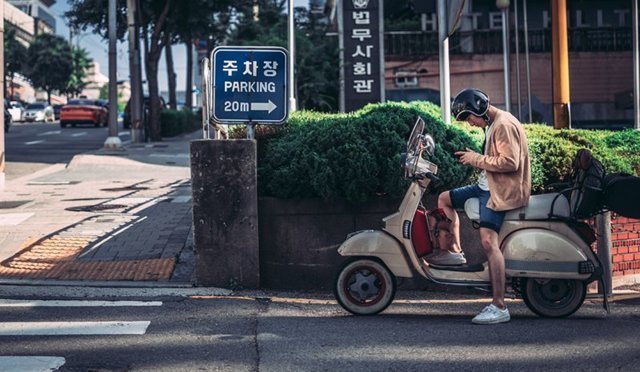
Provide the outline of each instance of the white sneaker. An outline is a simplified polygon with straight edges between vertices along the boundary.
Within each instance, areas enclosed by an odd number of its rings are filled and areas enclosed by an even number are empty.
[[[437,251],[437,253],[426,257],[427,261],[435,265],[450,266],[454,266],[463,265],[467,263],[466,259],[463,253],[459,253],[447,251]]]
[[[495,324],[502,323],[510,321],[510,315],[508,310],[506,307],[503,311],[491,303],[483,309],[479,314],[472,319],[472,323],[477,324]]]

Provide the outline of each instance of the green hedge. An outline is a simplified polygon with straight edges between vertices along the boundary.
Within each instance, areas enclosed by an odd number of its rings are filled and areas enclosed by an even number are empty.
[[[196,112],[189,110],[173,110],[167,109],[161,111],[160,117],[161,129],[161,137],[172,137],[184,133],[193,131],[201,127],[201,116]]]
[[[295,112],[275,136],[272,130],[259,152],[258,166],[260,194],[285,198],[319,197],[325,200],[345,199],[353,203],[365,202],[380,195],[399,197],[406,191],[407,182],[403,179],[400,167],[400,154],[406,146],[406,140],[418,116],[426,121],[426,132],[432,134],[437,144],[434,160],[439,166],[439,175],[443,181],[443,186],[458,185],[466,183],[474,172],[472,168],[460,165],[452,154],[457,150],[469,147],[479,150],[478,142],[465,132],[469,127],[446,126],[439,120],[439,108],[429,103],[394,103],[370,105],[352,114],[324,114],[312,112]],[[474,136],[479,139],[480,131],[476,130]]]

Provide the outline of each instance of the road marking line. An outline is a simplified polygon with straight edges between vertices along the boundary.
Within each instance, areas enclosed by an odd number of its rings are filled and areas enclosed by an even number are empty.
[[[58,336],[63,335],[140,335],[145,334],[150,321],[135,321],[131,322],[121,321],[110,321],[106,322],[8,322],[0,323],[0,336],[50,336],[54,335]]]
[[[25,145],[32,145],[42,143],[46,141],[42,140],[37,140],[35,141],[25,142]]]
[[[102,301],[80,300],[22,300],[0,299],[0,307],[118,307],[149,306],[162,306],[162,301]]]
[[[70,136],[75,137],[83,136],[87,134],[87,132],[82,132],[78,133],[75,133]]]
[[[57,131],[49,131],[42,133],[38,134],[38,136],[44,136],[56,134],[61,134],[61,131],[59,130]]]
[[[127,131],[125,132],[118,132],[118,136],[130,136],[131,134],[131,133]]]
[[[20,372],[27,371],[38,372],[53,371],[58,369],[65,364],[66,360],[62,357],[44,356],[0,356],[0,370],[4,372]]]

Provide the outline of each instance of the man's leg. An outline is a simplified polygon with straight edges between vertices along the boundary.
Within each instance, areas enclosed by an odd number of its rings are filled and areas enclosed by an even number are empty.
[[[481,242],[485,253],[487,257],[492,287],[493,299],[492,303],[497,307],[501,309],[505,309],[504,294],[505,296],[505,284],[506,278],[504,257],[499,248],[498,233],[492,229],[480,227]]]
[[[452,243],[450,246],[450,250],[457,253],[461,252],[460,235],[459,228],[460,230],[460,221],[457,213],[452,203],[450,195],[450,191],[445,191],[440,194],[438,198],[438,208],[441,208],[450,220],[451,220],[449,232],[452,234]]]

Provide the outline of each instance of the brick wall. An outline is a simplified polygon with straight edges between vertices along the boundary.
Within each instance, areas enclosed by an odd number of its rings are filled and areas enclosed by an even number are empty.
[[[611,251],[612,257],[612,268],[613,276],[627,276],[640,274],[640,220],[632,219],[613,214],[612,217],[612,234],[611,232],[612,247]]]

